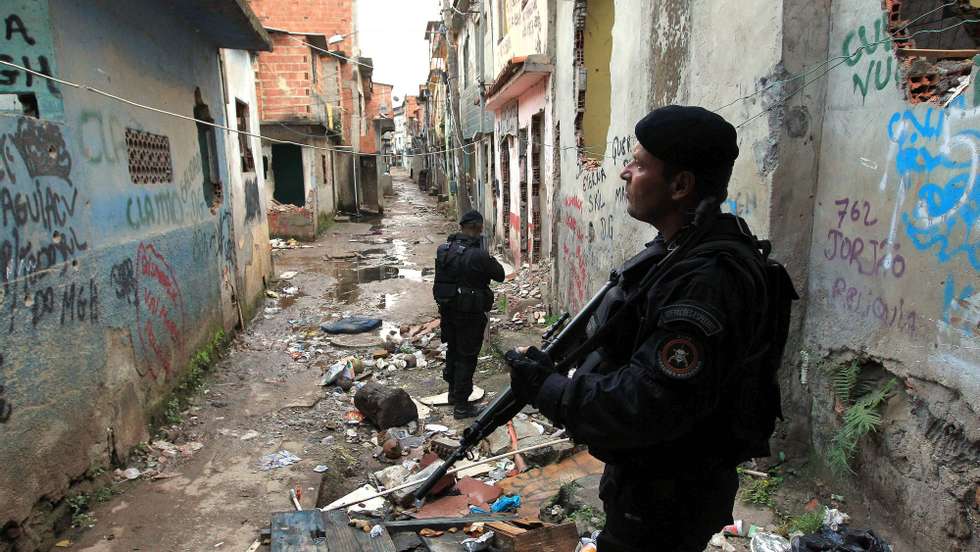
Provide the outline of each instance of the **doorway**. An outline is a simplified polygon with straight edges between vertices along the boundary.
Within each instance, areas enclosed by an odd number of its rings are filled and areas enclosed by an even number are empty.
[[[280,203],[295,205],[301,207],[305,206],[305,193],[303,173],[302,152],[299,146],[288,144],[272,144],[272,169],[275,180],[273,198]]]

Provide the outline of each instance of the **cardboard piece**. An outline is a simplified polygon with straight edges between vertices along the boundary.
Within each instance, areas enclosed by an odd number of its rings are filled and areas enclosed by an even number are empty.
[[[441,394],[423,398],[419,401],[425,405],[433,407],[438,406],[447,406],[451,404],[448,395],[448,391]],[[474,385],[473,391],[468,398],[469,402],[476,402],[483,399],[485,395],[485,390]]]

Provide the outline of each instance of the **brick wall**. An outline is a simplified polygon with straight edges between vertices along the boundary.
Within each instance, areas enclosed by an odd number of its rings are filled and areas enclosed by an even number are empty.
[[[270,121],[310,117],[316,113],[310,73],[312,52],[310,48],[281,33],[272,33],[274,51],[260,53],[257,80],[261,120]],[[338,50],[348,57],[354,53],[356,35],[348,36],[354,29],[353,0],[250,0],[249,5],[264,26],[293,32],[322,34],[328,37],[339,34],[345,36],[342,42],[328,46],[330,50]],[[348,85],[353,77],[353,63],[342,63],[340,91],[345,143],[350,144],[350,114],[354,112],[353,99]],[[319,86],[331,85],[320,80]]]
[[[260,117],[261,121],[271,121],[313,117],[316,112],[313,108],[314,98],[312,94],[312,53],[310,48],[290,38],[292,36],[279,33],[271,33],[274,48],[272,52],[259,52],[256,82]]]
[[[377,83],[372,83],[372,95],[370,101],[366,102],[365,109],[365,114],[366,126],[365,131],[360,138],[360,151],[368,153],[377,153],[376,134],[374,120],[381,117],[392,118],[393,114],[392,93],[392,85]],[[381,110],[382,105],[387,107],[386,115],[382,115]]]

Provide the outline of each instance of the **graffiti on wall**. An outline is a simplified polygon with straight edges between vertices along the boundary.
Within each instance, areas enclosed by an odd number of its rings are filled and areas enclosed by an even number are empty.
[[[888,34],[887,19],[884,15],[870,24],[860,26],[847,32],[841,44],[841,53],[847,66],[852,68],[852,90],[865,99],[870,92],[883,90],[890,83],[898,81],[899,67],[892,54],[892,42]]]
[[[8,0],[0,10],[0,15],[3,32],[0,36],[0,60],[16,64],[41,74],[55,76],[56,71],[53,47],[51,37],[47,2],[38,2],[31,0]],[[52,81],[4,64],[0,69],[0,93],[34,94],[40,117],[57,119],[63,117],[63,107],[60,90],[56,84]]]
[[[128,157],[125,132],[127,126],[133,127],[138,125],[132,124],[123,125],[115,113],[104,114],[99,111],[83,110],[79,116],[77,133],[82,155],[86,162],[92,164],[109,163],[107,164],[128,163]]]
[[[96,322],[99,315],[98,286],[93,278],[84,283],[76,281],[81,256],[90,246],[78,226],[78,217],[82,201],[71,177],[72,161],[58,125],[20,118],[13,133],[0,134],[0,218],[2,225],[0,236],[0,268],[8,320],[6,332],[11,333],[22,322],[35,327],[50,318],[58,319],[62,325],[78,322]]]
[[[204,221],[210,219],[211,211],[205,202],[202,192],[203,172],[200,152],[193,155],[173,186],[159,187],[135,187],[125,205],[125,216],[128,226],[134,230],[160,227],[184,225]]]
[[[141,243],[138,247],[135,263],[136,309],[136,324],[138,336],[145,360],[145,371],[140,374],[157,380],[160,376],[171,377],[174,369],[172,360],[182,358],[184,347],[184,333],[186,325],[186,315],[179,281],[170,263],[152,244]]]
[[[245,179],[244,186],[245,210],[245,219],[246,223],[251,222],[256,220],[261,212],[260,200],[259,196],[258,183],[256,178],[253,177]]]
[[[900,186],[904,189],[917,182],[922,183],[914,193],[912,204],[902,215],[902,221],[907,235],[916,249],[930,252],[941,265],[956,260],[964,260],[975,271],[980,270],[980,205],[980,187],[976,183],[980,166],[980,130],[971,127],[954,129],[955,119],[962,118],[963,111],[948,111],[931,107],[919,112],[907,110],[893,114],[888,123],[888,139],[896,145],[895,168],[901,180]]]
[[[895,329],[911,337],[916,337],[918,315],[914,309],[906,306],[904,298],[892,300],[882,291],[883,281],[900,279],[908,273],[909,264],[901,252],[901,243],[889,234],[889,228],[877,213],[873,199],[845,196],[833,200],[834,222],[823,236],[822,259],[843,274],[834,279],[827,296],[831,306],[851,319],[876,323],[886,329]]]

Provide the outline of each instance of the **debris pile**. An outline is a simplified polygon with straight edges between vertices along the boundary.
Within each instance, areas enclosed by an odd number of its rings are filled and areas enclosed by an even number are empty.
[[[307,244],[302,244],[297,240],[293,238],[286,240],[279,238],[270,238],[270,244],[273,250],[312,248],[316,246]]]
[[[543,329],[553,321],[543,300],[544,292],[551,274],[548,267],[530,267],[525,264],[521,269],[495,288],[497,299],[495,307],[491,314],[491,323],[493,327],[517,330],[537,327]]]

